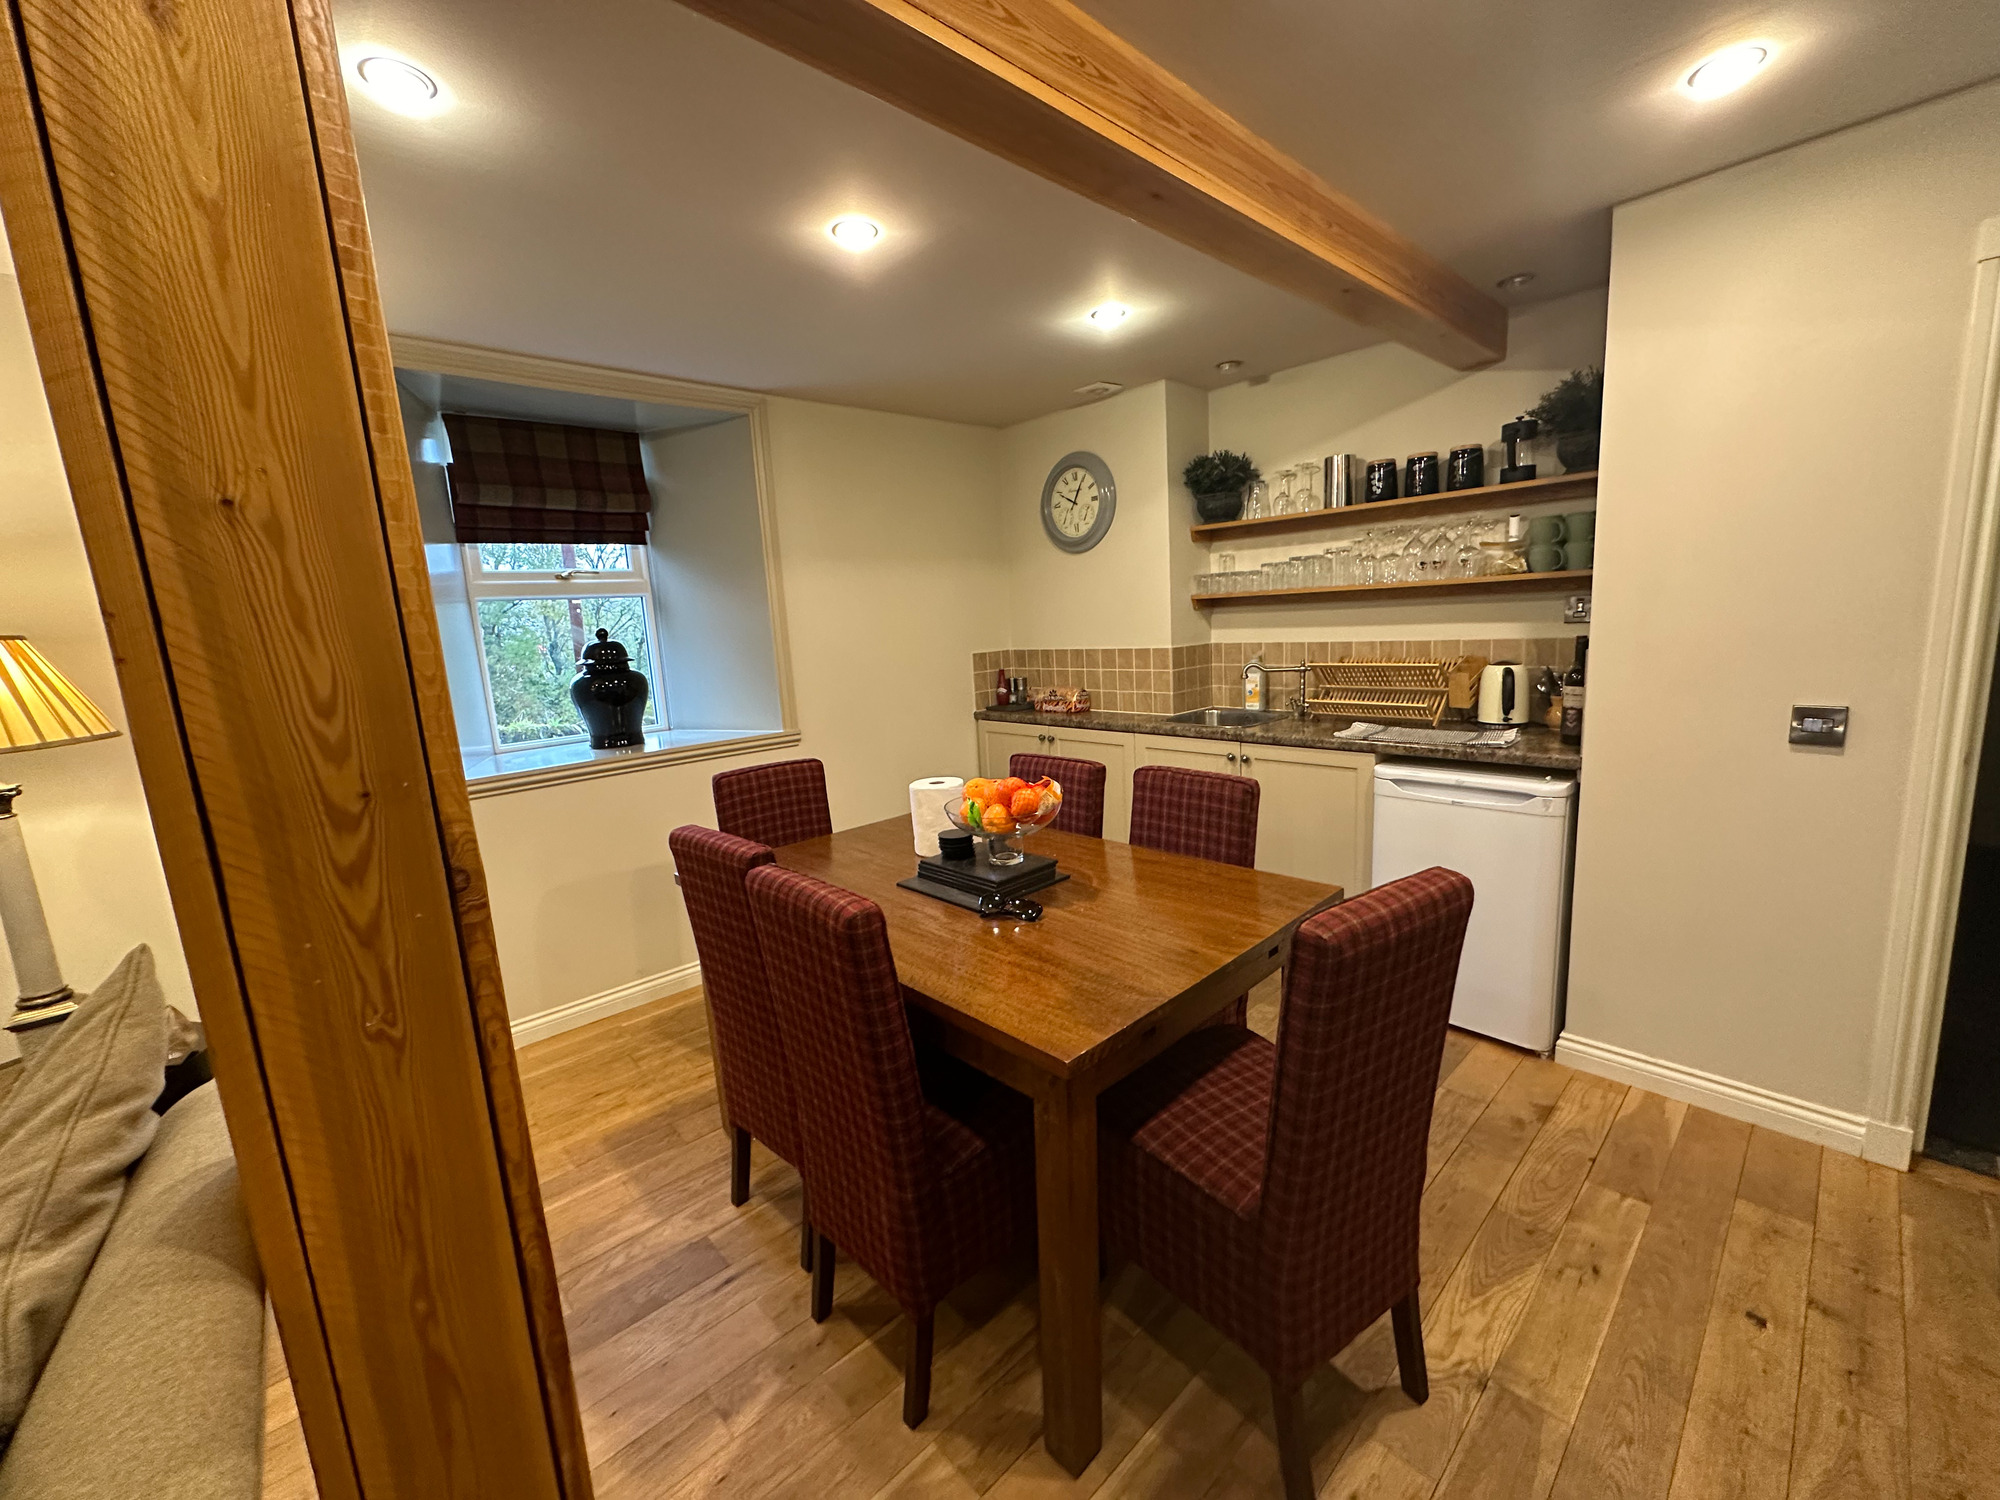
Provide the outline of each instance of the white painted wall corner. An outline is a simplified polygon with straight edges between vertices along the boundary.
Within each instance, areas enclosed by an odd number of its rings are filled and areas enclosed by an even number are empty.
[[[511,1024],[514,1042],[518,1048],[698,986],[700,982],[700,964],[692,963],[641,978],[540,1012],[514,1019]]]

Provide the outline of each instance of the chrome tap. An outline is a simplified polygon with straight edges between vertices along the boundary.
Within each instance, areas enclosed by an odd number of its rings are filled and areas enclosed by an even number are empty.
[[[1247,683],[1250,672],[1254,669],[1264,674],[1266,692],[1265,696],[1268,703],[1269,676],[1273,673],[1298,673],[1298,684],[1292,707],[1294,716],[1303,721],[1309,717],[1307,679],[1310,668],[1306,664],[1266,665],[1259,654],[1246,664],[1242,674],[1243,680]]]

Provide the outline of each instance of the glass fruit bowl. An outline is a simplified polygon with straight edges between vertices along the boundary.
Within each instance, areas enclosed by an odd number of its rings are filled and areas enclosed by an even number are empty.
[[[946,801],[946,815],[954,826],[986,842],[989,863],[1000,866],[1018,864],[1026,857],[1016,841],[1055,820],[1061,808],[1062,794],[1059,784],[1047,776],[1033,783],[1013,777],[999,779],[975,778],[966,783],[964,794]]]

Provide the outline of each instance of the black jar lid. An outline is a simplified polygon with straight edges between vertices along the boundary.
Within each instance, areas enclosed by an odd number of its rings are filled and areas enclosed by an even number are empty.
[[[582,654],[585,672],[595,674],[626,670],[629,665],[629,654],[623,644],[609,638],[608,629],[600,628],[596,631],[596,643],[585,648]]]

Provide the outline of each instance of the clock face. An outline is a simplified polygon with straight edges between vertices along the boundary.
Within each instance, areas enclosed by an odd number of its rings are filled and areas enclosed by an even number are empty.
[[[1051,517],[1058,531],[1066,537],[1079,539],[1088,534],[1095,524],[1100,507],[1100,489],[1096,479],[1080,466],[1071,466],[1057,475],[1051,494]]]
[[[1108,533],[1115,511],[1115,490],[1108,466],[1095,454],[1076,451],[1057,461],[1044,484],[1041,507],[1045,531],[1053,545],[1065,551],[1079,553],[1094,547]]]

